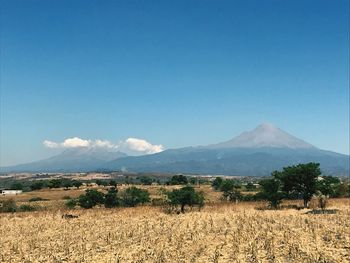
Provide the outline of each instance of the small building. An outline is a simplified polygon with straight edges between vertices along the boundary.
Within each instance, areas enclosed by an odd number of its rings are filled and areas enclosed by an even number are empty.
[[[14,190],[0,189],[0,195],[17,195],[22,193],[22,190]]]

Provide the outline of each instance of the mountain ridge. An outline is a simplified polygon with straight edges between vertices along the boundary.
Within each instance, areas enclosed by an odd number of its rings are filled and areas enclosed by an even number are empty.
[[[80,152],[70,149],[56,156],[38,162],[3,168],[2,171],[23,171],[34,172],[59,171],[63,172],[99,170],[141,172],[160,172],[206,174],[217,174],[251,176],[267,176],[274,170],[280,169],[285,166],[308,162],[319,162],[323,172],[332,175],[349,175],[349,156],[342,154],[320,149],[270,124],[264,123],[250,131],[244,132],[230,140],[221,143],[195,147],[188,147],[177,149],[171,149],[158,153],[139,156],[127,156],[121,152],[116,156],[97,149],[81,149]]]

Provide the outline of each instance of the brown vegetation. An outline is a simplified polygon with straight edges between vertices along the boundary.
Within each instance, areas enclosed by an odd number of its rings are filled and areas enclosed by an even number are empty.
[[[48,211],[7,214],[0,214],[0,233],[1,239],[0,262],[350,262],[349,248],[350,214],[348,199],[330,200],[329,208],[337,209],[337,214],[307,214],[307,210],[286,209],[277,211],[271,210],[256,210],[255,206],[263,204],[250,203],[230,204],[224,203],[208,205],[202,212],[194,211],[179,215],[167,215],[160,208],[147,206],[133,208],[111,209],[98,208],[90,210],[73,210],[68,213],[80,216],[68,220],[62,216],[66,212]]]

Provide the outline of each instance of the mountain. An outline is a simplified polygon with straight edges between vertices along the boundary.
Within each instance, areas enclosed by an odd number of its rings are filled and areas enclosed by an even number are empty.
[[[123,170],[137,172],[159,172],[182,173],[205,174],[216,174],[250,176],[264,176],[269,175],[273,171],[289,165],[310,162],[319,162],[324,173],[332,175],[349,175],[349,156],[319,149],[312,145],[287,133],[271,124],[263,124],[251,131],[245,132],[231,140],[221,143],[206,146],[167,150],[156,154],[144,156],[122,158],[108,163],[103,167],[112,170]]]
[[[60,154],[47,159],[19,165],[7,167],[1,167],[0,170],[2,172],[82,172],[95,170],[103,167],[106,162],[118,159],[119,158],[126,157],[127,155],[121,152],[117,151],[111,151],[101,148],[81,147],[76,148],[72,148],[66,150]]]
[[[0,168],[1,172],[73,172],[99,170],[117,170],[135,172],[159,172],[174,173],[238,175],[243,176],[265,176],[270,175],[272,171],[280,169],[285,166],[310,162],[319,162],[322,170],[325,174],[343,176],[349,175],[349,156],[320,149],[270,124],[263,124],[250,131],[244,132],[238,136],[225,142],[204,146],[165,150],[161,153],[139,156],[127,156],[123,153],[110,151],[100,148],[92,148],[84,147],[69,149],[58,155],[45,160],[9,167]]]
[[[255,128],[253,131],[244,132],[238,136],[228,141],[221,143],[208,146],[207,148],[260,148],[264,147],[296,149],[316,149],[316,147],[304,141],[293,136],[269,123],[264,123]]]

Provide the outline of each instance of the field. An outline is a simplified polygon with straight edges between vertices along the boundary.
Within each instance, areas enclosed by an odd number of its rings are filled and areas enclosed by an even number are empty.
[[[263,204],[249,203],[230,204],[214,202],[217,197],[214,192],[210,193],[209,189],[203,188],[212,201],[201,211],[193,210],[183,214],[167,214],[159,207],[146,206],[114,209],[97,208],[90,210],[62,210],[59,200],[42,202],[50,204],[57,203],[56,209],[50,209],[43,211],[8,214],[0,214],[0,262],[199,262],[350,262],[350,212],[348,199],[330,199],[330,214],[312,214],[307,210],[282,209],[277,211],[269,210],[256,210]],[[68,192],[74,196],[80,191],[51,191],[34,191],[31,195],[58,199]],[[80,216],[73,219],[62,219],[64,212]],[[18,201],[25,201],[31,196],[16,196]],[[154,188],[153,195],[158,192]]]

